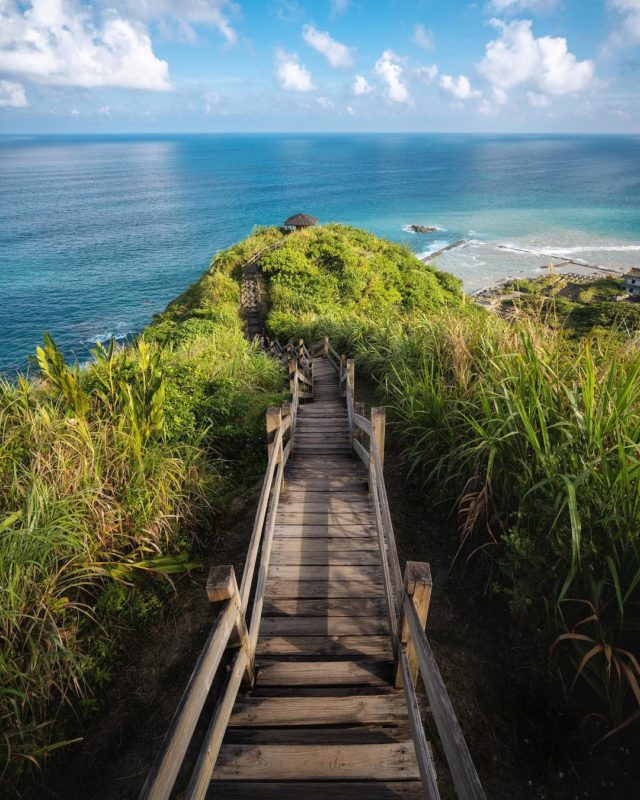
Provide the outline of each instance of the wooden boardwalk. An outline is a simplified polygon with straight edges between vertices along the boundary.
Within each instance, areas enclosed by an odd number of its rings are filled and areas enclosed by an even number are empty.
[[[352,455],[346,406],[340,398],[338,373],[325,359],[314,359],[312,368],[314,401],[298,410],[295,448],[285,470],[285,490],[278,507],[262,620],[257,644],[255,689],[237,700],[213,775],[212,797],[262,800],[266,798],[417,798],[423,795],[403,690],[393,689],[395,671],[385,604],[383,574],[373,508],[367,486],[367,471]]]
[[[441,798],[415,690],[419,670],[426,690],[432,719],[459,800],[486,800],[425,633],[431,586],[429,564],[409,561],[402,576],[384,482],[384,410],[372,409],[368,419],[354,397],[354,362],[338,355],[326,338],[309,352],[302,341],[297,345],[269,342],[270,353],[287,365],[292,401],[266,414],[269,457],[240,586],[231,567],[212,567],[206,591],[218,614],[140,795],[140,800],[220,798],[224,800],[388,800],[398,798]],[[227,666],[186,792],[173,792],[216,675],[226,657]]]

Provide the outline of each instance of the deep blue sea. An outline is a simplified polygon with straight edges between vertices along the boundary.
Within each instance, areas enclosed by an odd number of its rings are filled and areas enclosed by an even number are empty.
[[[640,264],[640,136],[293,135],[285,135],[219,135],[0,137],[0,371],[22,369],[45,330],[52,334],[68,356],[85,360],[94,341],[133,334],[206,269],[214,253],[247,235],[256,224],[280,224],[288,215],[302,210],[327,221],[349,223],[398,241],[425,255],[462,238],[467,244],[438,258],[438,266],[460,275],[469,291],[510,274],[533,273],[552,259],[570,258],[621,269]],[[438,226],[435,234],[407,233],[410,223]]]

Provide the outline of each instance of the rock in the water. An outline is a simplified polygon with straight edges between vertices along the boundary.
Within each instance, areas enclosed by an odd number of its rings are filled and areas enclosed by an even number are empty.
[[[412,231],[418,233],[430,233],[438,231],[437,227],[414,224],[412,224],[407,227]]]

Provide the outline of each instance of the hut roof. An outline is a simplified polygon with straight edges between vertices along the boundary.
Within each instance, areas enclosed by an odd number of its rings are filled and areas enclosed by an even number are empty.
[[[633,267],[627,271],[624,275],[623,277],[626,278],[639,278],[640,276],[640,269],[638,268]]]
[[[285,221],[284,226],[301,227],[316,226],[318,219],[312,216],[303,213],[299,213],[290,217]]]

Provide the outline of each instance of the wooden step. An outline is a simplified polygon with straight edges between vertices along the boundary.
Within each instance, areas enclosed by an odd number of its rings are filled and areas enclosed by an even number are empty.
[[[385,615],[377,617],[326,617],[314,616],[306,617],[302,616],[290,617],[263,617],[260,627],[260,636],[273,637],[303,636],[307,637],[320,636],[364,636],[383,635],[388,633],[388,623]]]
[[[270,580],[305,581],[333,581],[360,582],[382,580],[382,564],[374,565],[288,565],[273,564],[269,566],[268,576]]]
[[[328,538],[333,539],[345,538],[350,539],[364,539],[377,540],[377,531],[374,525],[338,523],[297,523],[290,521],[281,521],[277,520],[274,531],[275,538],[288,537],[299,539],[319,537],[324,539]]]
[[[322,800],[424,800],[424,792],[421,781],[367,782],[355,781],[347,782],[329,781],[324,783],[314,782],[282,782],[254,783],[242,781],[225,782],[216,780],[214,776],[209,800],[265,800]]]
[[[393,723],[382,725],[360,725],[355,721],[352,726],[328,727],[297,726],[293,727],[248,727],[229,728],[225,734],[225,744],[363,744],[401,742],[411,738],[408,722]],[[377,695],[370,693],[366,695],[359,694],[360,697],[393,697],[389,693]],[[283,699],[275,695],[268,697],[258,697],[255,699]],[[336,700],[342,698],[326,695],[325,699]],[[304,699],[301,696],[297,697],[288,695],[297,699]],[[356,697],[352,694],[348,697]]]
[[[229,727],[267,727],[325,725],[384,725],[404,723],[408,720],[406,705],[403,695],[399,692],[394,695],[377,695],[346,697],[301,698],[297,697],[281,698],[241,698],[236,703],[229,723]]]
[[[268,578],[266,586],[266,596],[284,598],[314,598],[319,599],[326,598],[363,597],[383,597],[384,591],[382,583],[360,582],[354,582],[349,586],[343,580],[335,581],[296,581]]]
[[[336,658],[353,660],[374,658],[378,660],[392,660],[391,642],[388,634],[374,636],[305,636],[267,637],[259,638],[257,645],[257,654],[263,662],[267,658],[276,658],[280,660],[287,658],[321,659]]]
[[[329,662],[324,661],[288,662],[278,662],[271,664],[264,664],[259,667],[257,682],[260,686],[270,686],[333,685],[347,685],[351,686],[366,685],[375,686],[389,684],[392,670],[392,663],[387,661],[347,661]]]
[[[363,509],[361,512],[353,512],[333,510],[330,509],[325,511],[306,511],[298,512],[278,510],[277,519],[277,524],[299,524],[316,525],[321,524],[325,525],[360,524],[364,526],[372,527],[375,522],[373,511]]]
[[[341,556],[354,551],[362,553],[369,552],[379,553],[379,546],[378,539],[372,535],[371,537],[347,538],[343,536],[334,538],[322,537],[306,537],[280,536],[274,539],[272,545],[272,554],[281,553],[293,557],[307,555],[329,555],[334,554]]]
[[[386,603],[380,599],[361,598],[337,599],[297,599],[291,600],[272,598],[264,602],[263,613],[264,617],[294,617],[298,615],[308,617],[316,616],[323,617],[346,617],[350,618],[386,616]]]
[[[380,550],[371,548],[371,550],[354,550],[324,552],[320,551],[304,552],[297,552],[289,550],[271,550],[270,565],[286,565],[327,566],[331,564],[336,565],[380,565]]]
[[[214,773],[214,779],[273,780],[320,780],[324,779],[361,780],[402,780],[419,779],[419,775],[413,742],[408,740],[400,743],[353,745],[222,745]]]

